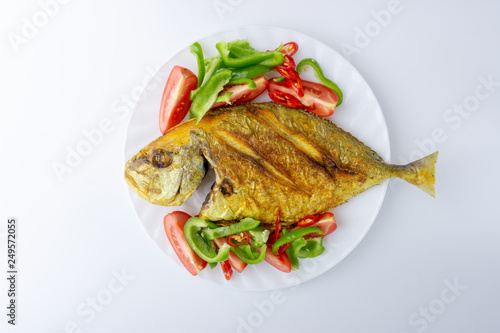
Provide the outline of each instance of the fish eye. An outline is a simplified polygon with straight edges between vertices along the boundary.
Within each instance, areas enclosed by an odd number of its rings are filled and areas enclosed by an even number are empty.
[[[160,168],[165,168],[169,166],[172,162],[172,159],[170,155],[172,153],[162,150],[156,150],[156,149],[152,151],[151,156],[151,162],[155,167]]]

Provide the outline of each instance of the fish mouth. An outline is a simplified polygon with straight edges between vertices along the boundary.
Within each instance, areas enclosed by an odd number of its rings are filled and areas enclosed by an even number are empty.
[[[138,184],[137,183],[134,178],[134,177],[131,176],[128,168],[126,168],[124,173],[124,177],[126,181],[134,190],[138,190],[139,188]]]

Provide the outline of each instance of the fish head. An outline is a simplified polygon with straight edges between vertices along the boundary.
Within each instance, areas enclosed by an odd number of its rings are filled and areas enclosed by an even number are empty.
[[[201,153],[200,148],[190,142],[180,146],[173,142],[169,142],[161,138],[154,141],[143,149],[126,163],[125,168],[125,180],[138,195],[151,203],[160,205],[169,206],[181,205],[198,187],[201,183],[205,175],[206,171],[205,160]]]

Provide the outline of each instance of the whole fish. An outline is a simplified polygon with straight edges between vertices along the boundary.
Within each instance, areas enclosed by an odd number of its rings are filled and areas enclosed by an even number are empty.
[[[215,172],[216,180],[199,212],[200,218],[229,224],[248,216],[256,219],[269,229],[274,225],[278,209],[281,213],[281,224],[287,227],[305,216],[326,212],[373,186],[391,177],[401,178],[434,196],[434,174],[437,152],[404,166],[387,164],[377,153],[350,134],[338,127],[329,120],[308,112],[272,103],[255,103],[210,110],[197,125],[193,119],[180,124],[149,144],[127,162],[125,168],[125,179],[138,195],[154,204],[169,206],[180,205],[197,189],[204,177],[209,163]]]

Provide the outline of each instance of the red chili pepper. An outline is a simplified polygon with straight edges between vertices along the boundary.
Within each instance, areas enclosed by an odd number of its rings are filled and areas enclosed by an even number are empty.
[[[268,247],[271,247],[277,240],[280,236],[281,232],[281,226],[280,222],[281,218],[281,213],[280,209],[278,209],[277,218],[275,224],[275,230],[271,232],[267,242]],[[280,247],[278,251],[278,255],[282,254],[290,245],[290,243],[289,243]]]
[[[226,280],[230,280],[231,277],[233,272],[232,268],[229,262],[229,260],[225,260],[227,261],[222,261],[220,262],[222,270],[226,279]]]
[[[318,221],[318,216],[314,215],[308,215],[297,222],[297,225],[300,227],[306,227],[310,226],[316,222]]]
[[[227,238],[227,243],[231,246],[240,246],[248,243],[250,239],[248,232],[247,233],[246,231],[239,234],[237,234],[229,235]]]
[[[294,70],[296,69],[296,65],[292,57],[287,54],[285,54],[283,62],[281,65],[275,66],[275,69],[281,74],[286,77],[290,77],[290,72],[295,71],[295,73],[298,73]]]
[[[288,243],[280,247],[278,251],[278,255],[280,255],[287,250],[287,249],[291,244],[292,243]]]
[[[281,49],[280,52],[284,53],[290,56],[294,55],[298,50],[298,44],[295,42],[287,42],[289,43],[285,43]]]
[[[274,237],[274,242],[276,242],[279,237],[279,235],[281,228],[280,220],[281,218],[281,213],[279,207],[278,209],[277,216],[275,224]]]
[[[275,102],[279,104],[285,105],[292,108],[299,108],[304,109],[306,108],[298,99],[291,95],[280,91],[272,91],[274,92],[269,92],[269,97]]]
[[[292,89],[296,92],[299,97],[303,97],[304,96],[302,80],[296,70],[296,65],[292,57],[285,53],[283,64],[275,67],[275,68],[287,81]]]

